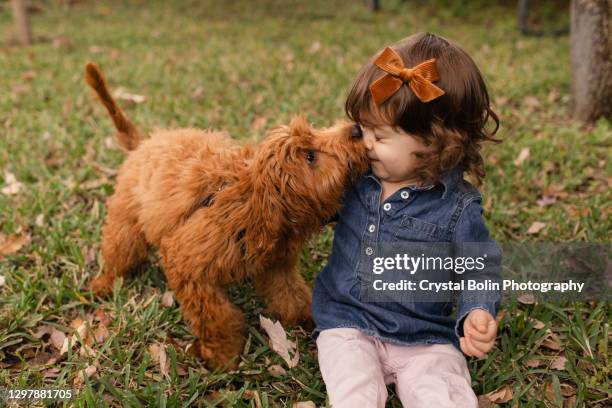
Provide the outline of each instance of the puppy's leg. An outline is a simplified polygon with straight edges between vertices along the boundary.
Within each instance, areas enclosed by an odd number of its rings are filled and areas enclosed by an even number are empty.
[[[148,248],[145,239],[136,223],[136,219],[132,217],[123,209],[111,204],[109,210],[103,229],[103,237],[102,250],[104,261],[104,265],[103,272],[93,280],[90,287],[94,294],[101,297],[108,296],[112,291],[114,281],[118,277],[124,276],[131,270],[147,259]]]
[[[312,292],[297,268],[297,255],[295,255],[285,260],[289,263],[281,262],[264,271],[253,279],[253,283],[257,292],[266,299],[267,305],[266,312],[279,317],[281,322],[285,327],[301,324],[304,329],[309,330],[313,328],[311,309]]]
[[[239,362],[238,356],[242,353],[244,342],[243,332],[245,327],[245,319],[241,311],[227,298],[223,285],[229,275],[217,261],[219,257],[219,250],[210,241],[218,242],[218,238],[204,227],[212,223],[201,213],[195,213],[186,224],[177,229],[171,236],[162,239],[160,247],[161,262],[166,274],[169,288],[174,291],[184,319],[198,338],[193,350],[212,367],[228,367],[235,368]]]

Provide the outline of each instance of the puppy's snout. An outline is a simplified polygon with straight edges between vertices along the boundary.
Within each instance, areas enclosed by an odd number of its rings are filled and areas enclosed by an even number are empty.
[[[362,139],[363,137],[363,132],[360,125],[358,124],[354,124],[351,128],[351,138],[355,140]]]

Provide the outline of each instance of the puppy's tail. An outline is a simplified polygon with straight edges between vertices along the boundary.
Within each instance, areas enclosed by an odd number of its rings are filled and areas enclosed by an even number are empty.
[[[88,84],[96,93],[107,110],[112,119],[117,130],[117,138],[121,147],[128,151],[134,150],[139,144],[142,139],[142,137],[134,125],[125,116],[109,92],[103,75],[100,69],[94,63],[87,63],[85,71],[85,77]]]

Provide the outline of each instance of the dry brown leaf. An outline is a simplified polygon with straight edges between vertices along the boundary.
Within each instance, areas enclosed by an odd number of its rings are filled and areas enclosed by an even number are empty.
[[[2,275],[0,275],[0,287],[4,286],[5,282],[5,277]]]
[[[517,299],[520,303],[529,305],[537,303],[535,301],[535,297],[531,294],[522,294],[524,295],[520,295]]]
[[[108,326],[111,322],[111,318],[105,313],[103,309],[97,309],[94,313],[94,320],[98,321],[100,326]]]
[[[565,370],[565,366],[567,362],[567,358],[563,356],[557,356],[552,362],[550,366],[552,369],[559,370]]]
[[[490,402],[494,403],[499,404],[505,403],[513,399],[513,392],[510,386],[506,384],[497,390],[489,393],[485,394]]]
[[[269,366],[267,370],[268,370],[269,374],[273,376],[274,377],[278,377],[282,376],[286,374],[286,371],[282,366],[278,365],[271,365],[273,366]]]
[[[5,195],[15,195],[23,188],[23,184],[17,180],[15,176],[11,173],[5,170],[4,177],[6,186],[1,189],[0,188],[0,192]]]
[[[76,388],[80,387],[85,382],[85,378],[90,378],[95,375],[97,371],[97,367],[93,365],[88,365],[84,370],[80,370],[75,378],[73,383]]]
[[[47,352],[40,352],[32,359],[27,362],[30,367],[35,367],[49,365],[54,364],[59,361],[61,357],[60,353],[56,352],[51,353]]]
[[[550,350],[559,351],[563,350],[559,337],[554,333],[550,332],[541,344],[541,346],[550,349]]]
[[[540,366],[542,361],[536,358],[532,358],[527,360],[524,363],[525,366],[532,368],[536,368]]]
[[[148,349],[151,356],[153,360],[157,362],[160,368],[160,373],[168,378],[169,376],[169,372],[170,362],[167,358],[166,350],[166,346],[162,344],[151,344]]]
[[[47,369],[46,369],[42,371],[43,378],[56,378],[58,377],[60,373],[60,369],[55,367]]]
[[[556,197],[554,196],[549,196],[545,195],[540,199],[535,202],[539,205],[537,206],[544,207],[556,203]]]
[[[537,319],[531,318],[530,317],[530,322],[531,320],[534,324],[533,328],[540,330],[538,329],[542,329],[545,327],[545,323]]]
[[[44,226],[44,215],[42,214],[38,214],[35,220],[35,225],[40,227]]]
[[[287,339],[286,333],[280,322],[273,322],[269,319],[261,315],[259,315],[261,325],[268,335],[270,339],[270,347],[280,355],[287,364],[290,369],[296,366],[299,360],[299,353],[294,342]],[[290,356],[290,352],[295,354],[292,359]]]
[[[560,388],[562,396],[567,397],[571,397],[575,395],[576,393],[576,389],[573,385],[565,383],[560,383]]]
[[[110,335],[110,333],[106,326],[100,324],[95,330],[94,333],[94,337],[97,344],[102,344],[107,340]]]
[[[62,332],[54,328],[53,328],[50,339],[51,343],[56,349],[61,350],[65,341],[66,337],[65,333]]]
[[[166,307],[172,307],[174,303],[173,291],[166,291],[163,295],[161,300],[161,304]]]
[[[316,405],[311,401],[302,401],[294,403],[293,402],[292,408],[316,408]]]
[[[535,222],[533,222],[527,231],[527,234],[536,234],[540,232],[546,225],[546,223],[545,223],[537,221]]]
[[[30,242],[31,238],[29,234],[19,235],[15,234],[7,236],[1,233],[0,234],[0,259],[2,259],[4,255],[8,255],[13,254],[19,251],[25,245]]]
[[[479,395],[478,398],[478,408],[491,408],[491,406],[492,406],[490,401],[486,395]]]
[[[33,334],[34,338],[40,339],[44,337],[45,335],[49,335],[50,342],[57,350],[61,350],[65,341],[66,337],[65,333],[58,330],[54,327],[50,325],[45,325],[38,328]]]
[[[75,329],[76,333],[69,337],[65,338],[62,346],[60,352],[62,355],[66,353],[73,347],[77,344],[80,338],[83,342],[87,342],[88,338],[87,323],[81,319],[77,318],[71,322],[71,328]]]
[[[530,154],[530,149],[528,148],[523,148],[520,152],[516,159],[513,162],[516,167],[520,166],[529,158]]]

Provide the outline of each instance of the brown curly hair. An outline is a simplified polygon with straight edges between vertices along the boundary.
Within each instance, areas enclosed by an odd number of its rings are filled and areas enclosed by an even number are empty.
[[[483,78],[473,59],[456,44],[442,37],[427,32],[415,34],[391,46],[401,57],[406,67],[412,67],[430,58],[436,58],[436,65],[440,79],[434,83],[445,91],[443,95],[427,103],[421,102],[407,86],[403,86],[391,97],[379,106],[373,102],[368,86],[385,73],[373,63],[380,52],[362,67],[351,87],[344,107],[350,119],[367,126],[391,125],[413,135],[431,147],[430,152],[417,152],[418,163],[414,176],[423,183],[432,183],[438,180],[442,174],[460,165],[480,184],[485,175],[484,164],[480,151],[482,141],[502,142],[494,137],[499,128],[499,118],[491,108],[488,92]],[[495,123],[494,129],[487,131],[486,126],[490,118]]]

